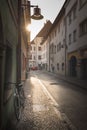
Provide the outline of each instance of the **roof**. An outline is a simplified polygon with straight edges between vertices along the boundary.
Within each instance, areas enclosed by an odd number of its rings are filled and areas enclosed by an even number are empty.
[[[50,34],[53,30],[57,24],[60,20],[63,15],[64,15],[65,11],[65,6],[67,2],[68,1],[70,0],[65,0],[65,1],[61,9],[53,23],[48,32],[47,35],[46,34],[41,44],[43,44],[43,43],[47,38],[49,34],[50,36]]]
[[[34,39],[33,41],[32,39],[31,44],[35,44]]]
[[[37,37],[44,37],[48,34],[50,27],[51,29],[52,24],[49,19],[44,25],[44,26],[36,36]]]

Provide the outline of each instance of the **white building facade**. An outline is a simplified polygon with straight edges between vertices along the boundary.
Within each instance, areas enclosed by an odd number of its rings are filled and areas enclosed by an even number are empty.
[[[35,37],[34,41],[36,45],[36,62],[38,69],[42,69],[42,45],[40,43],[42,42],[43,38],[44,37]]]
[[[29,61],[29,68],[32,68],[37,67],[36,58],[36,51],[37,53],[36,48],[36,43],[35,45],[34,41],[32,41],[30,47],[29,52],[30,50]]]
[[[66,62],[65,64],[66,60],[65,62],[65,17],[64,13],[65,15],[65,11],[64,7],[63,7],[58,15],[55,20],[51,28],[47,37],[47,38],[43,44],[46,44],[44,43],[47,42],[49,43],[46,43],[47,45],[47,51],[46,56],[48,60],[48,71],[50,71],[58,74],[65,75],[66,70],[64,69],[66,69],[65,66]]]
[[[34,56],[32,55],[35,55],[35,61],[34,59],[35,64],[38,69],[47,69],[49,65],[48,64],[47,62],[49,61],[49,56],[48,58],[47,54],[49,51],[48,50],[49,46],[48,48],[46,41],[45,44],[42,44],[42,42],[46,36],[49,30],[52,25],[52,24],[49,20],[47,21],[46,22],[41,30],[34,39],[33,41],[34,45],[32,43],[31,41],[31,48],[33,48],[33,46],[35,46],[36,50],[35,48],[35,52],[30,51],[31,57],[33,58]],[[29,61],[29,67],[30,65],[33,66],[31,64],[33,63],[33,59],[31,59]]]

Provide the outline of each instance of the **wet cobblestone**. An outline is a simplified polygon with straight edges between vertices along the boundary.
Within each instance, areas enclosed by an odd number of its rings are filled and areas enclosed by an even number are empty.
[[[60,114],[56,114],[55,109],[54,111],[54,106],[52,105],[51,100],[47,97],[43,91],[43,90],[40,84],[39,83],[37,78],[33,77],[32,77],[26,81],[25,88],[24,87],[25,91],[25,94],[26,98],[25,102],[25,106],[24,110],[22,114],[22,117],[19,123],[17,124],[16,129],[17,130],[72,130],[67,127],[66,123],[63,122],[60,112],[58,113]]]

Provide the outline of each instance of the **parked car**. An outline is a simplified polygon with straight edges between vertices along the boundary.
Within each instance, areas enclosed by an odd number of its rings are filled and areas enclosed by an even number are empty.
[[[31,67],[31,70],[38,70],[38,67],[33,67],[35,66]]]

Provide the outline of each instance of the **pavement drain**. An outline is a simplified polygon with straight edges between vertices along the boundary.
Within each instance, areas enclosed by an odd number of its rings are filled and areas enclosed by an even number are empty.
[[[50,85],[56,85],[61,84],[59,82],[57,83],[50,83]]]
[[[33,105],[33,112],[37,112],[44,111],[48,111],[50,109],[45,105]]]

